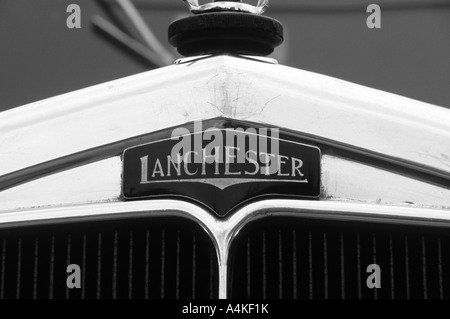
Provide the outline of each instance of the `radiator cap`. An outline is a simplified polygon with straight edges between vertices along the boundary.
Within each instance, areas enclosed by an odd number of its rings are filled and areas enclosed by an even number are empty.
[[[260,15],[268,8],[268,0],[258,2],[257,7],[236,1],[217,1],[199,6],[197,0],[186,1],[187,5],[195,15],[177,20],[170,25],[168,32],[169,43],[177,49],[179,53],[185,56],[193,56],[211,54],[234,54],[264,56],[268,55],[283,42],[283,28],[280,22],[272,18]]]

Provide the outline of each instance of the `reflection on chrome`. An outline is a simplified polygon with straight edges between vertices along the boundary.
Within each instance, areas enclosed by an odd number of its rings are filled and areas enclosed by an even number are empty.
[[[269,0],[258,0],[257,6],[254,6],[236,1],[217,1],[200,5],[198,0],[183,0],[186,4],[191,12],[196,13],[202,13],[210,11],[236,11],[249,13],[256,14],[262,14],[268,9],[269,5]]]

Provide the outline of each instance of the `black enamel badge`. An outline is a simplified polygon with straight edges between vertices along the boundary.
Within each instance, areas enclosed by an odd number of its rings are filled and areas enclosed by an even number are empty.
[[[320,193],[320,164],[321,154],[319,148],[279,138],[278,129],[252,128],[203,128],[200,123],[195,123],[193,132],[183,128],[174,129],[170,138],[126,149],[123,154],[123,196],[127,199],[135,199],[153,197],[184,197],[204,204],[222,218],[235,207],[257,197],[285,198],[290,197],[318,197]]]

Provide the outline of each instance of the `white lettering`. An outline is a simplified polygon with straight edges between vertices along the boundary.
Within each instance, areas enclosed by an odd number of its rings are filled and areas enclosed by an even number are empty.
[[[287,159],[288,161],[289,157],[288,156],[278,155],[278,176],[290,176],[290,174],[288,173],[283,174],[281,171],[281,164],[286,164],[286,162],[282,160],[285,159]]]
[[[230,172],[230,163],[235,163],[235,160],[236,156],[234,151],[231,154],[230,150],[236,150],[239,152],[239,148],[231,146],[225,146],[225,175],[239,175],[242,173],[240,172]]]
[[[255,165],[255,170],[252,172],[245,171],[245,174],[250,175],[255,175],[258,173],[259,169],[259,165],[257,161],[257,155],[256,151],[250,150],[246,152],[246,159],[248,159],[248,161],[254,165]],[[253,154],[253,156],[250,155]]]
[[[303,165],[303,161],[302,161],[299,159],[292,157],[292,175],[290,176],[294,177],[296,176],[295,172],[297,172],[300,174],[298,175],[303,177],[304,175],[300,170],[300,169]],[[295,164],[297,163],[298,165]]]
[[[184,169],[187,175],[193,176],[193,175],[197,174],[198,170],[197,168],[193,173],[188,170],[188,164],[191,162],[189,158],[190,154],[192,154],[197,155],[195,151],[187,151],[184,157]]]
[[[159,159],[157,158],[155,162],[155,165],[153,170],[152,177],[155,177],[156,174],[158,174],[161,176],[159,177],[164,177],[164,173],[162,167],[162,166]]]
[[[177,154],[177,160],[174,162],[172,159],[171,155],[168,155],[167,158],[167,176],[171,177],[171,171],[172,165],[175,169],[178,177],[179,176],[181,175],[181,166],[180,168],[181,160],[181,155],[179,154]]]
[[[207,155],[206,148],[203,151],[202,173],[204,175],[206,175],[206,164],[209,163],[215,163],[215,175],[219,175],[219,159],[220,147],[218,146],[217,145],[214,149],[214,155]],[[216,160],[214,160],[210,161],[211,158]]]

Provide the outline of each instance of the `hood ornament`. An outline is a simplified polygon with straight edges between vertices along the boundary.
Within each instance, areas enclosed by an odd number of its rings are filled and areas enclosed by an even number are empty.
[[[248,13],[260,15],[264,13],[267,9],[269,5],[269,0],[258,0],[257,6],[254,6],[241,2],[241,0],[217,1],[200,5],[198,0],[183,0],[186,4],[192,13],[196,14],[201,13],[216,11],[232,11]]]

